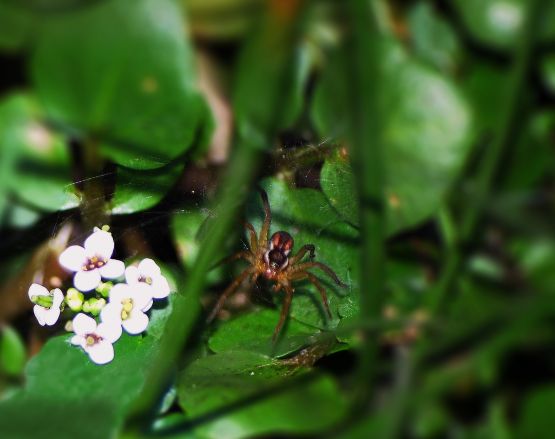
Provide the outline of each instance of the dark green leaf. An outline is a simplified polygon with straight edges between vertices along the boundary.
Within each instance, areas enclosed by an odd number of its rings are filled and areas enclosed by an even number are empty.
[[[452,0],[454,5],[472,36],[479,42],[498,49],[513,49],[521,32],[526,12],[526,0]],[[540,25],[540,37],[544,40],[553,40],[555,36],[555,29],[553,25],[555,17],[555,8],[552,3],[546,2]]]
[[[384,41],[381,52],[384,82],[380,85],[384,111],[380,116],[384,121],[382,136],[386,147],[385,154],[386,180],[385,187],[388,215],[388,233],[392,234],[418,224],[436,212],[443,201],[446,192],[456,178],[465,160],[473,139],[473,128],[470,111],[467,104],[453,83],[431,70],[409,58],[398,45]],[[347,121],[341,116],[346,114],[349,103],[346,84],[343,54],[336,54],[317,87],[312,115],[321,134],[336,137],[343,137]],[[350,168],[344,157],[336,156],[330,159],[324,170],[323,188],[330,200],[349,221],[355,221],[357,216]]]
[[[226,437],[235,438],[274,433],[288,433],[307,434],[322,431],[339,421],[345,415],[346,405],[334,382],[329,377],[306,375],[288,380],[283,377],[293,373],[289,366],[284,366],[277,361],[258,354],[235,351],[202,358],[194,362],[182,373],[178,390],[181,405],[190,416],[198,416],[219,409],[221,415],[215,420],[198,428],[200,434],[209,438],[219,438],[225,432]]]
[[[275,357],[283,356],[298,350],[309,343],[310,337],[315,331],[291,318],[276,344],[272,340],[272,335],[279,318],[279,310],[262,310],[238,317],[228,322],[222,323],[210,338],[208,343],[211,350],[217,353],[235,351],[239,350],[258,353]]]
[[[186,42],[180,10],[172,0],[108,0],[58,16],[54,16],[45,22],[32,57],[31,68],[33,80],[51,118],[62,123],[72,125],[99,138],[102,151],[118,164],[132,168],[155,168],[163,166],[187,150],[195,140],[205,115],[205,106],[194,88],[194,71],[191,51]]]
[[[552,410],[555,404],[555,385],[551,384],[535,391],[528,396],[524,402],[524,408],[518,424],[516,437],[540,439],[547,439],[551,438],[555,429],[555,418]]]
[[[171,188],[182,173],[184,165],[180,161],[155,170],[143,171],[139,171],[123,167],[118,167],[116,181],[115,194],[111,201],[111,210],[113,214],[128,214],[148,209],[156,205],[166,194]]]
[[[19,334],[15,330],[8,326],[4,326],[1,330],[0,335],[0,373],[1,373],[11,376],[19,376],[23,371],[26,360],[26,351],[24,343]]]

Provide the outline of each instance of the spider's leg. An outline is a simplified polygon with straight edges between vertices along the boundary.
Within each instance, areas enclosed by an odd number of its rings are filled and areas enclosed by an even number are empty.
[[[309,257],[312,258],[315,256],[315,246],[311,244],[306,244],[300,249],[298,253],[290,258],[289,259],[289,264],[292,265],[300,261],[304,257],[307,252],[309,252]]]
[[[224,304],[227,299],[241,284],[253,271],[255,269],[252,267],[248,267],[250,268],[245,269],[241,274],[236,277],[234,281],[230,284],[222,294],[218,300],[215,306],[210,314],[207,319],[207,323],[211,322],[222,308]]]
[[[311,273],[306,271],[302,271],[294,274],[291,278],[291,280],[298,280],[307,279],[317,288],[319,292],[326,311],[331,320],[332,316],[329,306],[329,304],[326,292],[324,288],[321,284],[317,277]]]
[[[258,250],[258,244],[256,231],[251,223],[245,221],[244,224],[245,228],[248,230],[249,234],[249,239],[250,251],[254,254],[256,254]]]
[[[226,257],[219,261],[210,268],[210,270],[211,270],[223,264],[225,264],[239,259],[243,259],[247,261],[252,264],[254,260],[252,252],[248,250],[244,250],[236,253],[230,256]]]
[[[269,237],[269,233],[271,222],[271,217],[272,217],[269,203],[267,193],[262,189],[260,189],[260,193],[263,203],[265,214],[264,221],[260,233],[258,243],[258,247],[264,247],[267,245]]]
[[[289,311],[293,295],[293,289],[289,286],[285,286],[285,296],[283,302],[282,308],[277,326],[275,328],[274,333],[272,339],[274,343],[275,343],[280,332],[282,328]]]
[[[338,277],[332,269],[326,265],[320,262],[314,261],[304,263],[294,266],[290,266],[289,270],[291,274],[302,271],[305,271],[311,268],[319,268],[332,278],[335,283],[340,286],[345,288],[349,285],[344,284]]]

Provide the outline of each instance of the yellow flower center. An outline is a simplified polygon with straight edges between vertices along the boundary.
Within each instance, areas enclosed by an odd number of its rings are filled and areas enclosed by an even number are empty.
[[[129,298],[122,300],[122,304],[121,319],[124,320],[128,319],[133,308],[133,299]]]

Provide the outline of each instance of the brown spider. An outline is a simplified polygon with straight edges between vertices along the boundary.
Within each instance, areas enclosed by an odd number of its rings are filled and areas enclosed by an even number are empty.
[[[290,256],[294,242],[293,237],[285,231],[279,231],[275,233],[268,239],[271,221],[271,212],[266,192],[260,189],[265,213],[265,218],[258,237],[252,224],[245,222],[245,226],[249,232],[250,238],[250,249],[239,252],[227,258],[223,262],[228,262],[239,259],[244,259],[251,265],[237,276],[222,294],[208,318],[208,322],[212,321],[221,309],[228,297],[249,277],[253,285],[260,276],[275,282],[272,290],[276,293],[283,289],[286,292],[279,321],[274,331],[273,340],[275,341],[283,325],[291,303],[294,290],[291,284],[293,281],[308,280],[318,289],[328,315],[331,319],[331,314],[326,293],[318,278],[307,269],[314,268],[319,268],[329,276],[338,286],[347,287],[339,279],[332,269],[323,263],[312,261],[300,263],[308,251],[311,260],[315,255],[315,246],[311,244],[304,245],[295,256]]]

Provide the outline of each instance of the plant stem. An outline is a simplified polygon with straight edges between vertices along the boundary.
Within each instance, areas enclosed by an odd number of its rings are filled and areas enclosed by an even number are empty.
[[[538,0],[531,0],[526,3],[526,16],[518,46],[516,50],[508,90],[508,97],[507,102],[503,109],[491,146],[486,149],[477,175],[474,201],[466,210],[462,220],[458,241],[448,249],[446,262],[439,279],[430,295],[430,308],[433,313],[437,313],[443,308],[447,293],[453,288],[457,276],[464,260],[463,252],[476,233],[485,206],[491,196],[502,158],[516,137],[514,128],[521,109],[520,104],[525,85],[536,32],[540,9]]]
[[[108,224],[109,217],[102,180],[96,177],[102,173],[104,162],[99,153],[96,141],[92,139],[86,139],[82,145],[84,169],[86,178],[83,184],[83,193],[81,205],[81,214],[83,225],[86,230],[91,230],[95,227],[101,227]]]
[[[385,225],[385,214],[383,190],[383,151],[380,116],[383,112],[378,91],[374,86],[380,83],[381,72],[379,50],[380,28],[375,12],[380,1],[350,0],[348,4],[348,15],[353,34],[347,49],[349,56],[348,61],[351,110],[349,132],[349,144],[352,154],[352,163],[355,176],[360,208],[361,254],[359,266],[360,272],[360,322],[376,321],[381,314],[384,292],[385,251],[384,247]],[[359,413],[366,411],[370,404],[375,375],[378,352],[378,345],[376,340],[367,329],[361,331],[363,341],[357,378],[358,395],[355,395],[355,411]]]

